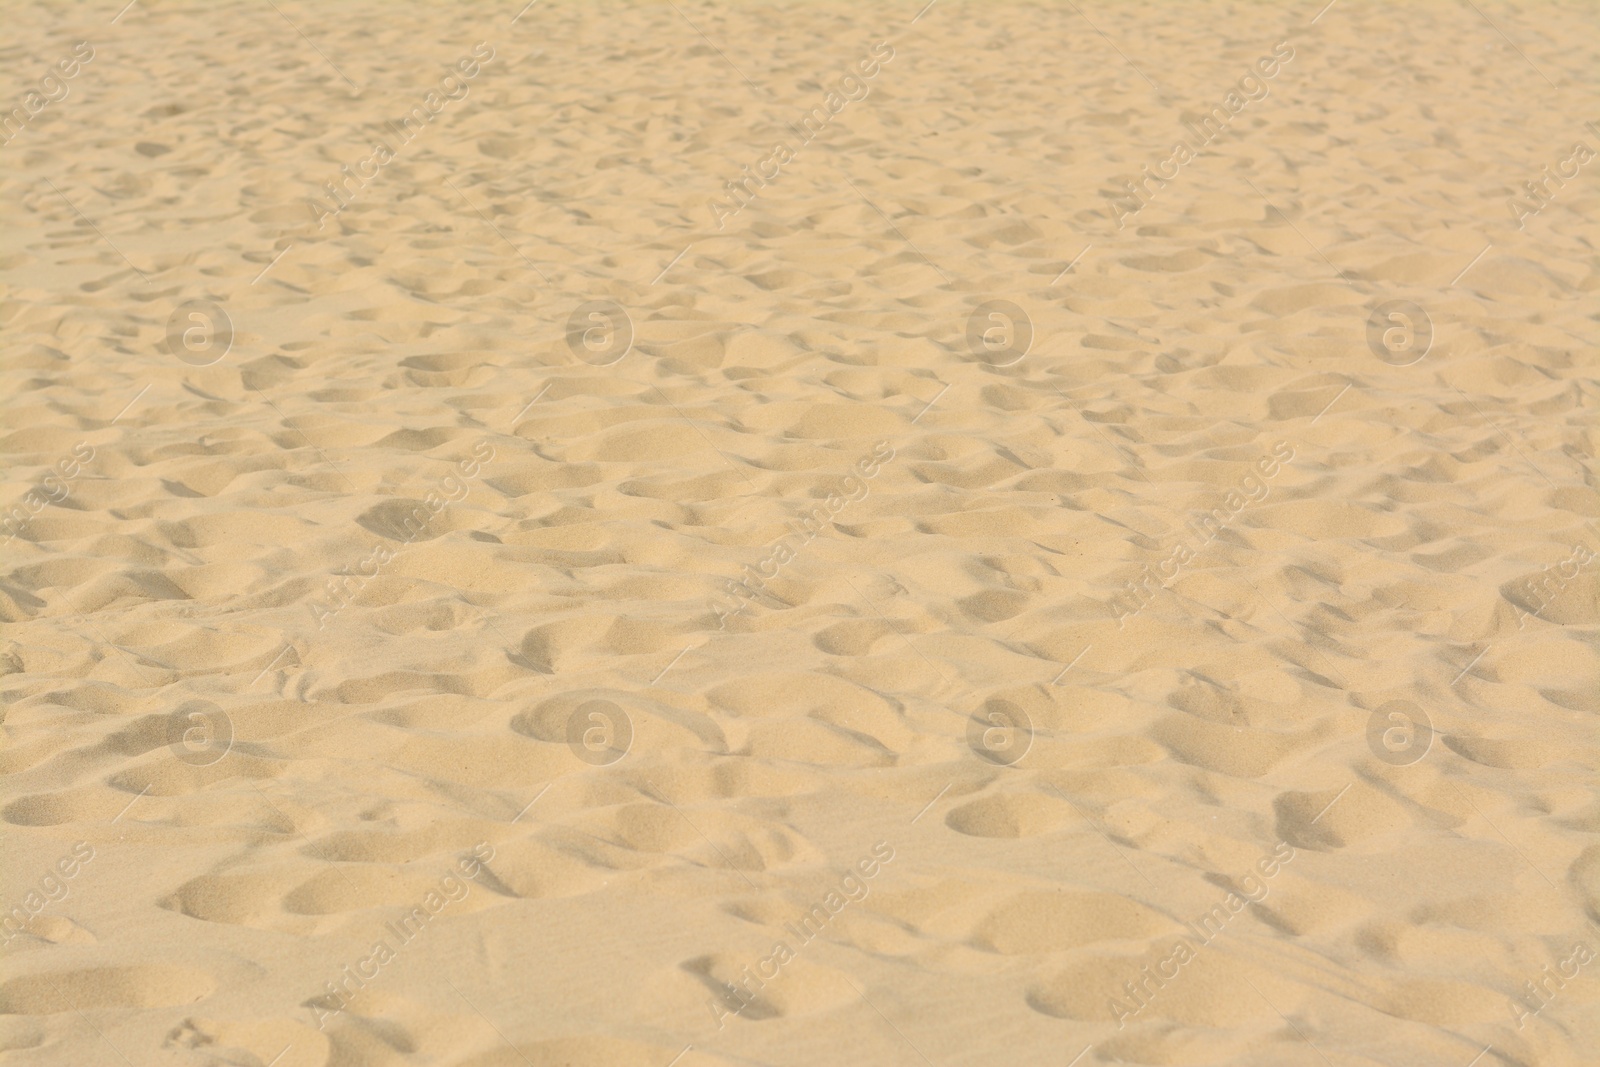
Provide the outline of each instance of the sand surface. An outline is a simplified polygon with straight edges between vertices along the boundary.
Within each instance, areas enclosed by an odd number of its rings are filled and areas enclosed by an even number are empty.
[[[1600,381],[1600,15],[1591,3],[932,3],[353,3],[102,1],[0,7],[7,143],[0,147],[0,340],[4,354],[4,720],[0,730],[0,1048],[10,1064],[539,1067],[884,1064],[1578,1067],[1600,1063]]]

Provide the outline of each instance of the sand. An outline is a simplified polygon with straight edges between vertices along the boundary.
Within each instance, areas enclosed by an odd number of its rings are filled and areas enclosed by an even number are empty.
[[[969,1065],[1579,1065],[1600,1063],[1600,512],[1596,462],[1600,16],[1586,3],[890,3],[193,4],[6,4],[0,193],[6,515],[0,1045],[13,1065]]]

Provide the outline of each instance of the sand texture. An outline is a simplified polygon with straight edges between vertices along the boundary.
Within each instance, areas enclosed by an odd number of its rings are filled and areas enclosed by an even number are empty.
[[[233,1067],[791,1067],[850,1064],[938,1067],[1595,1067],[1600,1044],[1600,11],[1590,2],[729,2],[96,2],[0,4],[0,325],[5,524],[0,772],[0,1060],[7,1064]]]

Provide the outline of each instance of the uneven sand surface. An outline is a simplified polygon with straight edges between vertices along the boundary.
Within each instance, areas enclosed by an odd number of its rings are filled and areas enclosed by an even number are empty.
[[[879,1064],[1579,1067],[1600,1063],[1600,82],[1600,12],[1586,2],[1072,3],[413,3],[3,3],[3,113],[22,116],[0,148],[0,336],[5,406],[4,719],[0,729],[0,1048],[12,1064],[538,1067]]]

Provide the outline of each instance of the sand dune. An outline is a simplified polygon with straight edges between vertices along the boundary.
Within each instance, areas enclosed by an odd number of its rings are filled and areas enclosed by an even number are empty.
[[[6,477],[0,1047],[16,1065],[127,1062],[312,1067],[790,1064],[1591,1065],[1600,1061],[1600,495],[1596,462],[1600,21],[1585,4],[1319,4],[824,3],[174,4],[7,4],[0,190]]]

